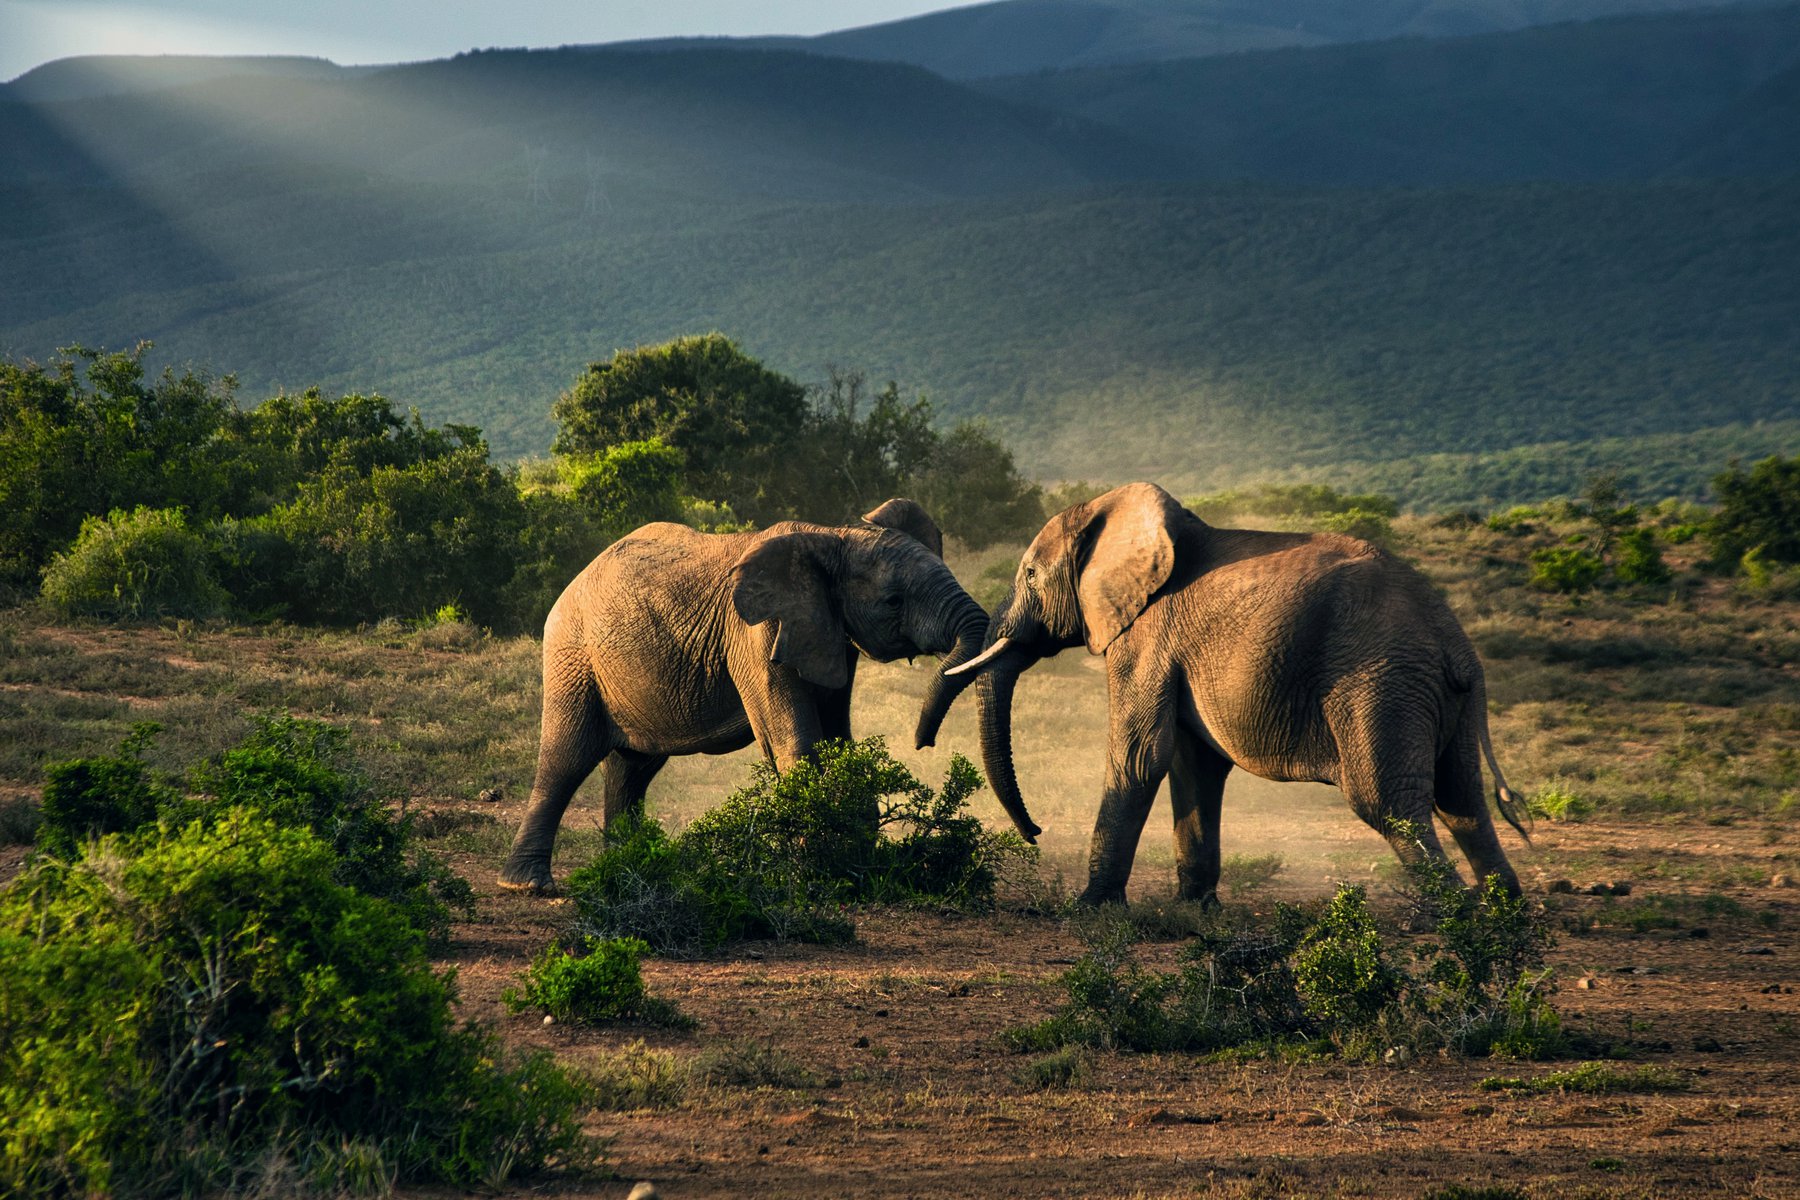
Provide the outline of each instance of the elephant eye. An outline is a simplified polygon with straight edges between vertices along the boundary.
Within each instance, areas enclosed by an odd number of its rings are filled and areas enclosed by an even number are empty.
[[[904,602],[904,598],[902,594],[898,593],[889,593],[883,597],[882,603],[890,609],[897,610],[901,608]]]
[[[1037,571],[1035,566],[1027,566],[1025,572],[1025,578],[1028,585],[1035,585],[1037,578]]]

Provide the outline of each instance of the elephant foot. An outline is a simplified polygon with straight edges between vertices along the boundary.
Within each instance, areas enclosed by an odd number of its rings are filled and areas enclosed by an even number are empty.
[[[1077,909],[1095,909],[1108,905],[1118,905],[1123,906],[1127,903],[1123,887],[1113,888],[1099,888],[1092,884],[1072,901]]]
[[[497,881],[502,888],[542,895],[551,894],[555,889],[548,861],[532,858],[528,859],[509,859],[499,872]]]
[[[1214,889],[1183,889],[1178,892],[1178,898],[1181,902],[1196,904],[1206,911],[1219,910],[1222,906]]]

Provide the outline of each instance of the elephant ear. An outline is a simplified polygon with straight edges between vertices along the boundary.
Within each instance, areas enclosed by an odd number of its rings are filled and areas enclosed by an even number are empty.
[[[869,524],[896,530],[909,535],[921,543],[939,559],[943,559],[943,538],[939,528],[923,507],[913,500],[893,497],[863,516],[862,520]]]
[[[815,533],[790,533],[767,538],[745,553],[731,569],[732,603],[737,615],[751,626],[773,620],[778,624],[770,661],[789,666],[810,683],[829,688],[841,688],[849,683],[849,642],[833,598],[829,561],[837,547],[831,538]]]
[[[1083,532],[1085,554],[1078,560],[1076,588],[1089,650],[1100,655],[1139,616],[1155,593],[1167,582],[1175,566],[1175,535],[1183,510],[1174,498],[1154,484],[1134,482],[1090,501],[1088,522]]]

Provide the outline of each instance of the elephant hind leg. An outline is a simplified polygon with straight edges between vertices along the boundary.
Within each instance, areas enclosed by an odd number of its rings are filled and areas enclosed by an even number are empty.
[[[1510,893],[1518,896],[1520,889],[1516,876],[1502,849],[1483,788],[1479,756],[1478,730],[1466,716],[1436,762],[1435,783],[1437,813],[1451,832],[1478,880],[1497,874]]]
[[[1356,716],[1332,725],[1340,756],[1339,784],[1354,812],[1385,838],[1402,863],[1411,867],[1428,859],[1449,862],[1432,820],[1436,804],[1435,733],[1428,725],[1384,719],[1381,713],[1359,712]]]
[[[604,784],[603,824],[607,828],[623,813],[641,815],[648,786],[655,776],[668,763],[668,756],[645,754],[621,748],[613,751],[606,759],[604,766]]]
[[[528,807],[508,857],[499,874],[500,885],[517,890],[546,891],[553,885],[550,869],[551,854],[561,819],[575,792],[613,747],[617,737],[590,677],[578,685],[558,687],[547,664],[537,771]]]

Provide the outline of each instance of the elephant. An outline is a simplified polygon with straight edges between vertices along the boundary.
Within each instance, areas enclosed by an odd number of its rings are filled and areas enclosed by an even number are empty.
[[[649,523],[604,549],[565,589],[546,618],[542,651],[543,695],[537,771],[527,811],[498,878],[503,887],[542,892],[551,888],[550,858],[562,815],[579,785],[604,761],[603,824],[641,807],[648,784],[672,755],[730,752],[755,742],[779,770],[786,770],[825,739],[850,738],[850,696],[859,653],[880,662],[931,653],[951,667],[980,653],[987,625],[987,613],[962,589],[942,558],[942,535],[925,510],[912,500],[892,499],[846,527],[784,521],[757,532],[707,534],[673,523]],[[919,737],[929,740],[956,697],[972,680],[935,675],[920,713]]]
[[[1155,484],[1133,482],[1050,518],[1023,555],[1009,592],[992,615],[981,656],[946,667],[946,674],[979,674],[981,746],[990,785],[1026,840],[1040,833],[1024,805],[1014,770],[1011,705],[1017,676],[1035,662],[1078,644],[1105,658],[1109,697],[1109,745],[1104,787],[1090,849],[1085,906],[1122,902],[1139,837],[1161,780],[1170,779],[1179,895],[1215,905],[1220,866],[1219,829],[1223,786],[1233,766],[1272,781],[1315,781],[1337,785],[1360,817],[1384,835],[1404,863],[1446,858],[1431,821],[1434,808],[1479,876],[1495,875],[1516,896],[1518,881],[1500,845],[1483,793],[1479,759],[1485,754],[1502,813],[1528,842],[1524,810],[1498,770],[1487,728],[1485,681],[1475,649],[1444,600],[1417,570],[1368,542],[1346,536],[1230,529],[1208,525]]]

